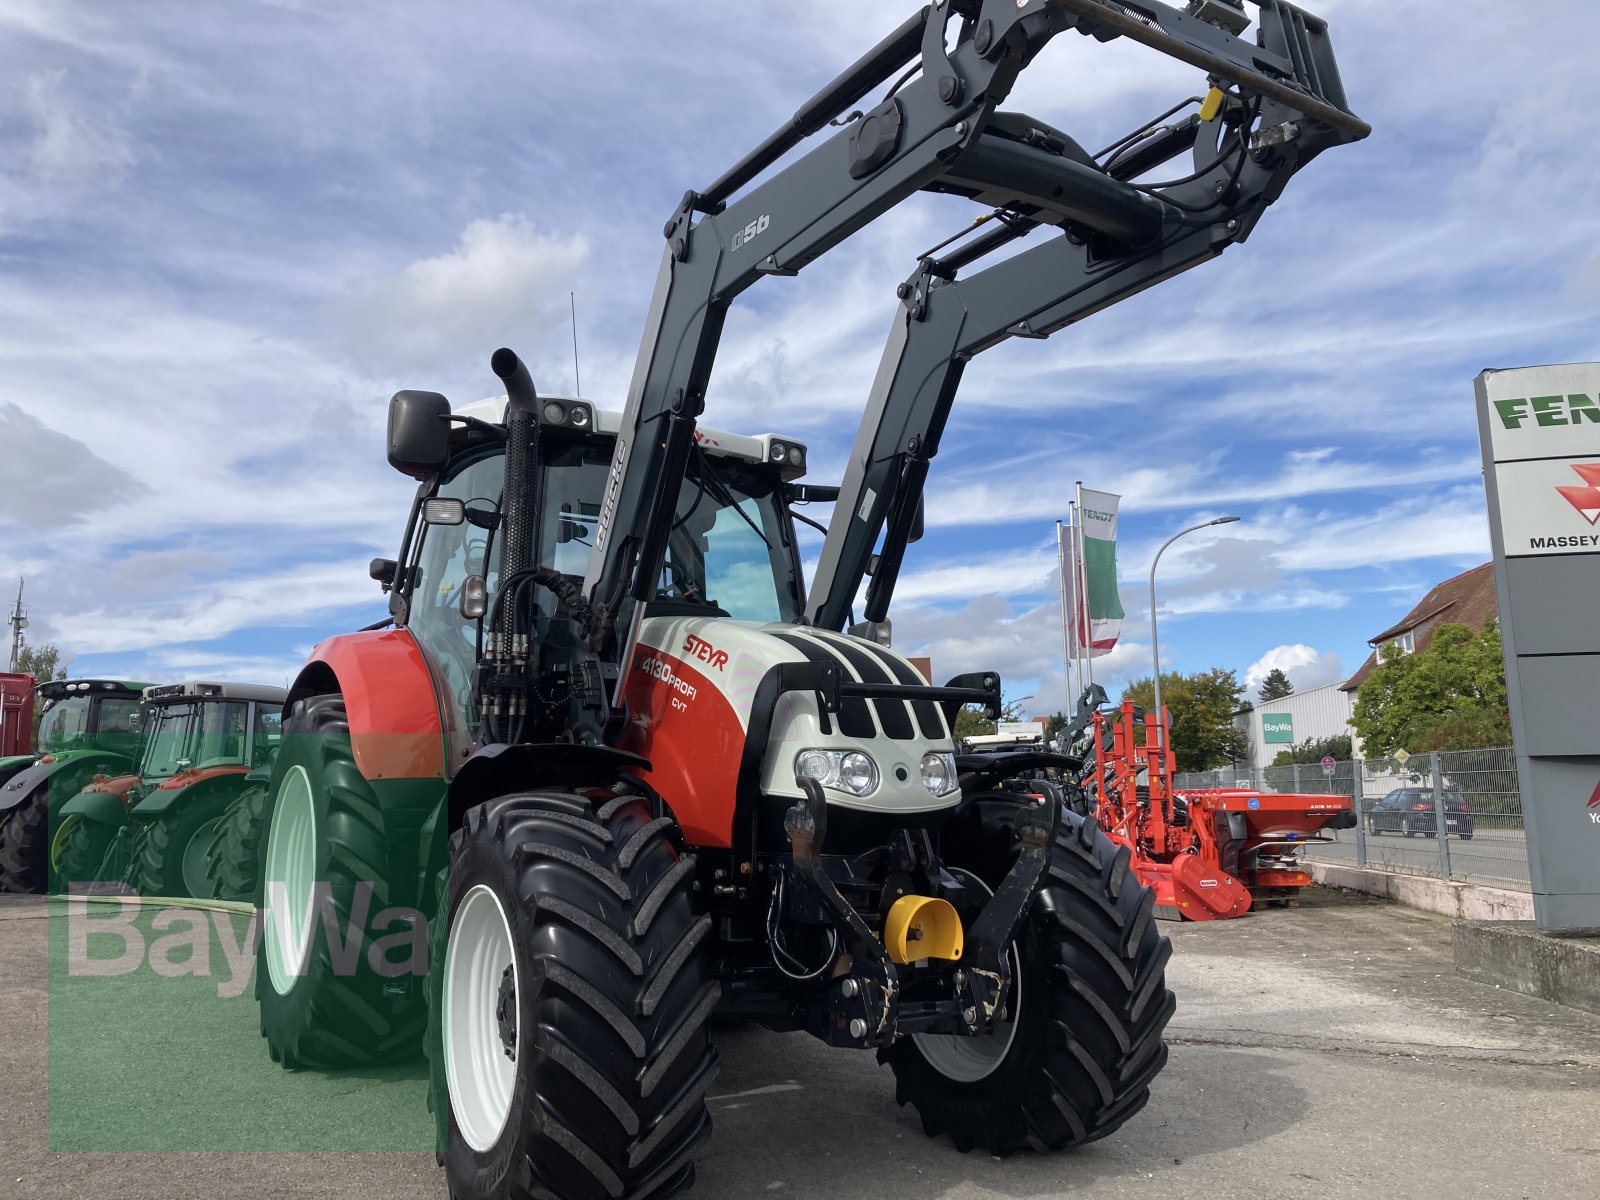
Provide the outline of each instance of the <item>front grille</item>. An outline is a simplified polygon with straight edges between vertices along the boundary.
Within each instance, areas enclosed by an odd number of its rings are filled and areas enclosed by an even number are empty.
[[[841,701],[840,730],[848,737],[868,738],[880,735],[895,741],[912,741],[921,740],[944,741],[948,736],[942,716],[933,702],[847,697]],[[835,634],[809,630],[777,635],[814,662],[832,662],[843,667],[847,675],[867,684],[920,684],[925,682],[895,657],[870,644]]]

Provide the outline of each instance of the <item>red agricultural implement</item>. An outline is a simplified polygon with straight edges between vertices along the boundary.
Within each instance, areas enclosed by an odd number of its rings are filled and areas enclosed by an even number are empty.
[[[1254,900],[1289,900],[1312,881],[1299,856],[1304,845],[1330,840],[1325,831],[1354,826],[1353,801],[1340,795],[1297,795],[1241,789],[1178,789],[1173,786],[1174,757],[1160,717],[1125,700],[1118,711],[1094,714],[1094,762],[1089,781],[1099,823],[1115,839],[1131,847],[1132,864],[1141,881],[1156,892],[1156,916],[1171,919],[1208,920],[1236,917],[1248,913]]]

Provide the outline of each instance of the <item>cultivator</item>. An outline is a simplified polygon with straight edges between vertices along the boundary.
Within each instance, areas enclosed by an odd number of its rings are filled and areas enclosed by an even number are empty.
[[[1093,748],[1083,780],[1102,828],[1132,851],[1132,864],[1141,881],[1156,892],[1156,916],[1171,919],[1208,920],[1238,917],[1249,911],[1254,901],[1279,902],[1291,900],[1312,881],[1299,856],[1304,845],[1330,840],[1325,831],[1351,827],[1356,823],[1351,799],[1336,795],[1296,795],[1241,789],[1178,789],[1173,786],[1174,760],[1163,717],[1124,701],[1117,711],[1092,713]]]

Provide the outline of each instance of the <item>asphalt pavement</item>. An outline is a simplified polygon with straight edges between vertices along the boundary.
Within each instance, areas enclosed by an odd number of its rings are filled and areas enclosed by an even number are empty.
[[[740,1028],[718,1032],[723,1066],[711,1103],[717,1128],[702,1152],[694,1200],[749,1200],[754,1197],[974,1200],[1082,1195],[1111,1198],[1404,1197],[1591,1199],[1600,1193],[1600,1018],[1459,979],[1452,969],[1449,921],[1381,902],[1313,890],[1299,909],[1262,911],[1238,921],[1164,927],[1176,944],[1168,978],[1180,1004],[1169,1030],[1171,1057],[1146,1110],[1111,1137],[1070,1154],[997,1159],[924,1138],[915,1115],[894,1105],[891,1076],[869,1056],[825,1048],[804,1037]],[[434,1166],[420,1063],[334,1075],[284,1072],[267,1061],[248,986],[235,997],[223,954],[214,948],[207,977],[180,973],[182,922],[148,914],[139,922],[148,950],[162,936],[164,970],[84,977],[65,917],[31,898],[0,897],[0,1071],[6,1093],[0,1196],[158,1198],[353,1196],[446,1199],[442,1173]],[[89,940],[91,961],[107,961],[106,934]],[[163,1146],[213,1152],[141,1152]],[[223,1149],[275,1146],[275,1154]]]
[[[1448,839],[1451,879],[1525,891],[1530,890],[1526,835],[1522,829],[1496,829],[1481,825],[1468,840],[1452,834]],[[1408,838],[1397,832],[1366,833],[1367,866],[1374,869],[1435,876],[1441,875],[1440,847],[1437,838],[1418,834]],[[1352,864],[1356,862],[1356,832],[1352,829],[1337,831],[1335,842],[1309,845],[1306,852],[1322,860]]]

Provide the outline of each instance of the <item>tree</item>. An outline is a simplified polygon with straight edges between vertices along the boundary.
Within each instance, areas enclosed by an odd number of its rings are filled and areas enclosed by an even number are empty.
[[[982,709],[971,705],[962,707],[957,713],[952,732],[955,739],[959,740],[973,736],[994,734],[997,729],[996,722],[988,718]]]
[[[1283,670],[1275,667],[1268,674],[1259,688],[1259,700],[1265,702],[1284,698],[1293,694],[1294,689],[1292,684]]]
[[[1389,755],[1401,747],[1413,753],[1510,746],[1511,736],[1501,640],[1497,624],[1489,621],[1476,635],[1466,625],[1449,623],[1438,626],[1426,650],[1409,655],[1392,646],[1384,648],[1380,664],[1359,687],[1352,722],[1370,755]]]
[[[20,649],[16,668],[18,672],[33,675],[38,683],[42,683],[67,678],[65,657],[57,646],[49,643],[42,643],[37,646],[25,644]],[[35,704],[32,733],[30,744],[36,744],[38,730],[43,714],[42,705]]]
[[[1069,722],[1068,716],[1064,712],[1058,711],[1049,717],[1045,730],[1045,741],[1048,743],[1056,737]]]
[[[1162,698],[1171,716],[1170,737],[1178,771],[1200,771],[1213,769],[1244,757],[1248,743],[1245,734],[1231,724],[1231,715],[1238,709],[1243,687],[1232,670],[1216,669],[1185,675],[1175,672],[1162,672]],[[1154,683],[1148,676],[1128,684],[1121,697],[1149,710],[1154,707]]]
[[[1288,749],[1279,751],[1269,766],[1280,766],[1298,764],[1320,763],[1323,758],[1332,758],[1341,763],[1353,759],[1353,743],[1349,734],[1341,734],[1319,739],[1309,739]]]

